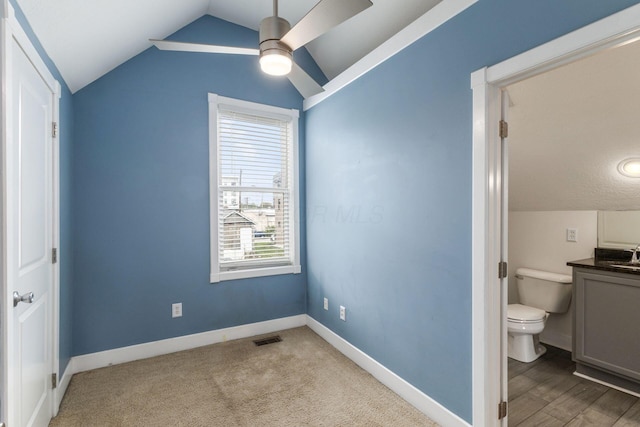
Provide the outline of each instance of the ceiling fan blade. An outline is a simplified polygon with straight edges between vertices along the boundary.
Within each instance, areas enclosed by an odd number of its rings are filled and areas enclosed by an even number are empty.
[[[288,78],[305,99],[312,96],[324,91],[324,89],[310,76],[300,67],[297,64],[293,63],[291,72],[287,76]]]
[[[257,49],[225,46],[191,43],[151,39],[150,40],[159,50],[182,51],[189,52],[212,53],[238,54],[245,55],[259,55],[259,50]]]
[[[321,0],[290,30],[280,40],[293,50],[295,50],[318,37],[334,27],[363,11],[372,5],[371,0]]]

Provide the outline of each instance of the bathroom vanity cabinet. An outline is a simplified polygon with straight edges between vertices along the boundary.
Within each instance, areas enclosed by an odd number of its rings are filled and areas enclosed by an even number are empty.
[[[601,270],[593,267],[582,268],[574,263],[568,263],[573,266],[574,316],[573,341],[573,357],[576,362],[576,373],[636,392],[640,392],[640,274],[615,271],[610,268]]]

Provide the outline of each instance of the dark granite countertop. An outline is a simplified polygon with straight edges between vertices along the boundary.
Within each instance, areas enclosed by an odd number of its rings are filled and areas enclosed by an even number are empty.
[[[569,266],[621,273],[640,275],[640,264],[630,264],[631,252],[619,250],[596,248],[594,258],[585,259],[567,262]],[[621,267],[618,265],[639,267],[636,269]]]

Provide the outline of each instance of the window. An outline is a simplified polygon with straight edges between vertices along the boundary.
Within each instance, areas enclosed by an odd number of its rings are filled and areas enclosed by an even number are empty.
[[[298,111],[237,100],[209,93],[210,137],[210,188],[211,282],[243,278],[295,273],[300,273],[298,186]]]

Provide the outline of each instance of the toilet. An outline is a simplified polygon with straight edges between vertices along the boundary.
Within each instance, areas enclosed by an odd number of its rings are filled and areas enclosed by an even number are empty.
[[[539,335],[544,329],[546,321],[550,313],[564,313],[568,311],[572,294],[572,277],[568,275],[553,273],[526,268],[517,268],[516,277],[520,304],[508,304],[507,310],[508,357],[526,363],[534,361],[545,353],[546,349],[539,341]]]

